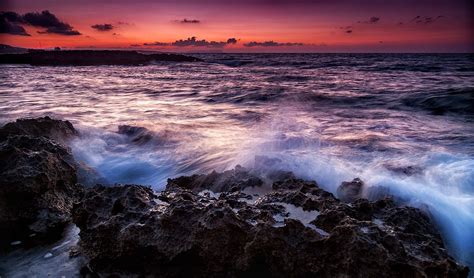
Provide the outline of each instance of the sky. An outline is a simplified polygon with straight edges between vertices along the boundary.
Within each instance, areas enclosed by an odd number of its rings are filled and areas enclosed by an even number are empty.
[[[180,52],[474,52],[474,1],[468,0],[275,0],[135,0],[131,1],[119,0],[114,1],[98,0],[0,0],[0,43],[29,48],[46,48],[59,47],[67,49],[141,49]]]

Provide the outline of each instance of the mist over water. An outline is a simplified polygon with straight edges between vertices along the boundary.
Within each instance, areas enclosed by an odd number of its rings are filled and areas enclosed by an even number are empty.
[[[251,54],[200,54],[208,62],[187,64],[157,64],[140,67],[105,66],[97,67],[51,67],[3,66],[0,75],[0,119],[2,123],[22,117],[32,117],[48,115],[69,120],[81,131],[82,137],[72,142],[72,151],[76,158],[92,167],[109,183],[133,183],[151,185],[157,190],[163,189],[168,177],[229,169],[238,164],[252,168],[261,155],[271,158],[273,162],[269,167],[292,171],[299,177],[316,180],[320,186],[333,193],[341,182],[359,177],[368,185],[364,192],[370,197],[370,188],[381,188],[407,204],[429,211],[440,228],[451,252],[458,259],[474,268],[474,135],[474,57],[470,55],[433,55]]]

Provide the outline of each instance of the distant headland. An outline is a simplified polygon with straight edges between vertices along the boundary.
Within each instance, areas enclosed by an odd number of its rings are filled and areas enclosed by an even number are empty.
[[[145,65],[151,62],[191,62],[202,61],[194,57],[177,54],[158,53],[150,54],[146,54],[135,51],[113,50],[62,50],[58,49],[54,50],[36,50],[12,47],[5,45],[1,45],[0,64],[28,64],[36,66],[86,66],[109,65]]]

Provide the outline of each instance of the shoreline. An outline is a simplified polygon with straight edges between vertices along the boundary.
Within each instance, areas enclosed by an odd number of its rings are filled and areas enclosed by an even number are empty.
[[[37,186],[50,188],[43,194],[34,197],[52,202],[39,202],[22,222],[33,222],[27,225],[46,235],[52,228],[73,222],[81,229],[79,251],[89,261],[83,271],[102,274],[156,274],[157,269],[151,267],[157,264],[171,276],[184,273],[173,267],[174,265],[189,266],[182,271],[194,270],[212,276],[228,271],[236,275],[256,273],[283,275],[296,272],[302,275],[362,275],[375,278],[378,270],[390,275],[443,273],[466,277],[469,270],[457,264],[444,250],[444,244],[428,213],[396,203],[382,192],[375,192],[378,200],[368,201],[359,197],[363,181],[355,179],[338,187],[337,197],[319,188],[317,183],[299,179],[290,172],[274,171],[267,169],[247,169],[239,167],[229,171],[169,179],[166,189],[159,194],[144,186],[132,185],[110,186],[78,186],[79,172],[94,175],[89,169],[76,163],[68,150],[68,140],[80,135],[69,122],[45,118],[19,120],[0,128],[2,162],[11,158],[11,149],[18,151],[12,157],[20,158],[13,163],[9,159],[7,176],[2,176],[3,197],[13,193],[4,187],[17,177],[21,177],[13,196],[21,196],[32,180]],[[20,159],[33,153],[42,153],[54,167],[31,163],[31,159]],[[47,180],[28,179],[38,174],[50,176]],[[37,214],[45,209],[54,213],[55,217]],[[4,207],[21,212],[25,207]],[[294,264],[306,265],[302,269],[294,270]],[[23,167],[28,167],[28,172],[16,172]],[[237,266],[228,266],[229,262],[238,262]],[[348,259],[354,261],[349,265],[343,265]],[[53,168],[62,170],[51,173]],[[199,264],[190,264],[189,259]],[[62,201],[58,203],[58,192]]]
[[[26,53],[12,54],[0,54],[0,64],[28,64],[34,66],[88,66],[111,65],[122,65],[137,66],[151,63],[152,62],[197,62],[202,60],[188,55],[175,54],[167,54],[163,53],[155,54],[143,54],[136,51],[104,50],[61,50],[59,51],[30,51]]]

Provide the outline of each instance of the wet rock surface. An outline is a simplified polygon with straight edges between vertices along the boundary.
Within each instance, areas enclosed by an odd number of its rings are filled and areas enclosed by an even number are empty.
[[[0,229],[1,243],[25,247],[25,242],[10,240],[29,234],[41,242],[41,235],[58,236],[67,225],[73,232],[56,246],[43,248],[34,242],[32,252],[17,249],[5,256],[0,268],[19,262],[23,252],[41,255],[41,259],[66,265],[67,273],[77,275],[76,269],[81,265],[81,275],[89,277],[115,275],[123,276],[178,277],[188,276],[195,277],[303,277],[448,277],[468,277],[468,268],[457,264],[447,253],[440,235],[431,221],[428,211],[402,206],[400,201],[386,198],[390,193],[376,187],[373,202],[361,198],[364,184],[358,179],[340,184],[338,198],[318,187],[317,183],[298,179],[290,172],[271,170],[279,161],[261,157],[256,158],[256,169],[250,170],[239,166],[229,171],[169,179],[165,190],[161,194],[140,185],[130,185],[107,187],[101,185],[85,188],[76,183],[79,175],[93,177],[94,170],[75,161],[67,147],[68,142],[79,134],[70,123],[45,117],[36,119],[22,119],[0,128]],[[118,131],[140,145],[157,137],[144,128],[125,126]],[[43,264],[35,261],[26,273],[41,269]],[[80,240],[76,247],[78,227]],[[67,254],[72,247],[71,260]],[[16,273],[11,267],[7,273]],[[70,225],[71,218],[77,227]]]
[[[241,166],[231,171],[186,177],[169,180],[166,190],[158,194],[148,188],[136,185],[110,187],[98,186],[88,189],[83,198],[73,209],[73,221],[80,229],[80,249],[89,261],[82,274],[155,276],[162,277],[246,277],[250,276],[295,277],[309,276],[322,277],[428,277],[467,277],[468,269],[459,265],[447,254],[440,236],[430,220],[429,214],[418,209],[397,205],[391,198],[372,202],[360,199],[350,204],[342,202],[329,193],[319,188],[317,183],[296,179],[291,174],[269,184],[259,179]]]
[[[47,116],[46,117],[36,118],[31,118],[19,119],[14,122],[8,123],[0,128],[0,140],[5,140],[8,136],[17,135],[28,135],[34,137],[45,137],[67,146],[67,142],[78,135],[78,133],[70,122],[61,120],[53,119]]]
[[[358,199],[362,198],[361,194],[363,189],[364,185],[363,181],[358,178],[355,178],[355,179],[349,182],[342,182],[342,184],[338,187],[337,192],[337,197],[341,200],[345,202],[353,202]]]
[[[79,200],[83,186],[77,185],[76,164],[73,157],[67,148],[58,142],[65,142],[77,134],[75,130],[69,122],[56,120],[46,117],[35,119],[24,119],[4,125],[0,130],[0,243],[4,244],[13,238],[18,238],[25,235],[32,234],[52,236],[61,232],[65,224],[70,221],[70,212],[73,203]]]

